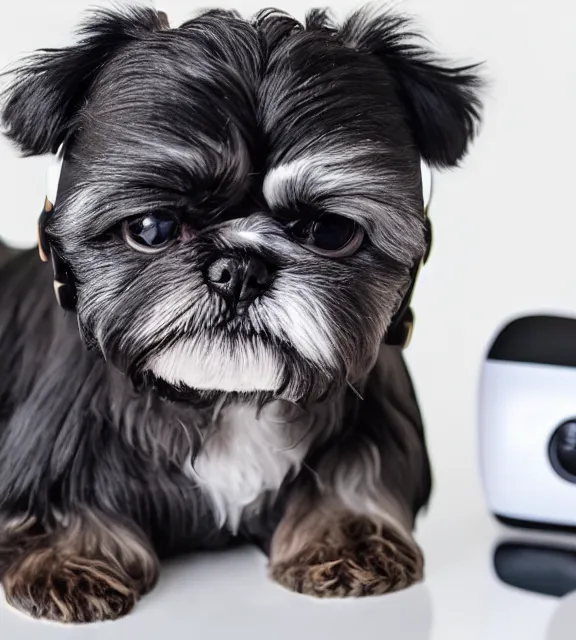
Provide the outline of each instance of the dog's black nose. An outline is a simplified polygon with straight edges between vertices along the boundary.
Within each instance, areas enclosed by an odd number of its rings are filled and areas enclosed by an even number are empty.
[[[224,257],[218,259],[210,265],[207,271],[208,284],[223,297],[230,301],[238,303],[250,303],[267,289],[272,281],[273,275],[271,269],[262,261],[254,257]]]

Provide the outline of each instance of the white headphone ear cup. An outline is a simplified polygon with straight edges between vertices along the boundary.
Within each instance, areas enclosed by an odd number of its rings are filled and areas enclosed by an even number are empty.
[[[422,184],[423,194],[424,210],[427,211],[429,207],[432,196],[433,182],[432,171],[422,159],[421,164],[421,170]]]
[[[59,149],[55,157],[51,161],[47,171],[47,189],[46,193],[48,201],[54,206],[56,201],[62,168],[63,160],[63,144]]]

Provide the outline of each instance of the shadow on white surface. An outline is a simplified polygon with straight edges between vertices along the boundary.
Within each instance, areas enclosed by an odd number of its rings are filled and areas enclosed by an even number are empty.
[[[253,637],[275,640],[305,640],[309,638],[354,639],[360,634],[391,640],[431,640],[432,608],[430,595],[424,584],[400,593],[366,599],[325,601],[293,594],[271,582],[267,576],[266,559],[255,549],[245,548],[226,552],[203,554],[167,563],[157,588],[140,602],[132,614],[118,621],[85,626],[67,626],[31,620],[8,608],[4,602],[0,605],[0,636],[12,640],[60,640],[65,637],[116,640],[136,637],[141,640],[188,636],[197,639],[242,638]]]

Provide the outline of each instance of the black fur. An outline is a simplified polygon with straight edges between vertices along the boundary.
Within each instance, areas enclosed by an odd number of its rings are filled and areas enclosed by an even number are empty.
[[[361,11],[352,16],[344,25],[341,32],[346,40],[353,42],[358,50],[369,52],[379,57],[391,72],[399,95],[406,109],[407,120],[421,155],[431,166],[446,167],[456,166],[466,152],[469,144],[474,138],[480,116],[481,105],[478,90],[482,84],[478,71],[478,65],[452,66],[440,59],[419,42],[420,36],[410,31],[410,24],[408,18],[388,13],[373,17]]]
[[[74,46],[63,49],[44,49],[29,57],[16,75],[3,111],[2,120],[7,136],[17,144],[25,155],[37,155],[56,151],[65,138],[75,117],[81,108],[99,71],[125,46],[141,39],[144,34],[159,30],[163,25],[157,12],[149,8],[127,7],[121,12],[99,10],[78,30],[79,42]]]

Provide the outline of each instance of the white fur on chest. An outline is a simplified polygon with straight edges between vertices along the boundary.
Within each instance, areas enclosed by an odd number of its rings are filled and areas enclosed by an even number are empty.
[[[258,416],[257,407],[245,404],[232,405],[223,410],[219,424],[214,433],[207,438],[189,473],[211,499],[221,526],[236,532],[246,511],[255,511],[265,496],[278,490],[288,475],[299,471],[310,446],[310,423],[306,420],[298,421],[284,417],[285,407],[280,403],[274,403],[265,407]]]

